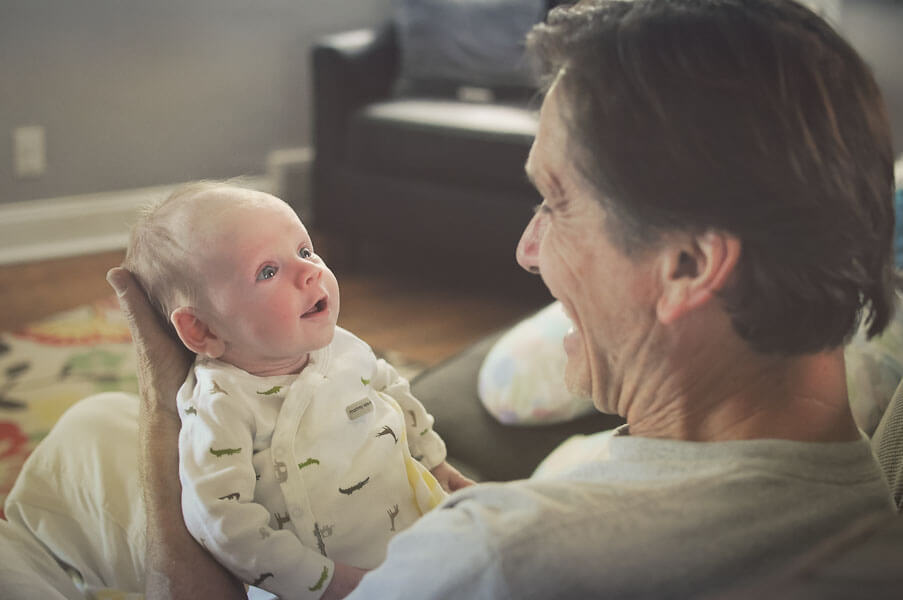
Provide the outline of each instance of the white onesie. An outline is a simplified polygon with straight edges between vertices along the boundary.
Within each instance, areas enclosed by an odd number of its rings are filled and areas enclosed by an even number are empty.
[[[369,570],[383,561],[388,540],[441,501],[445,494],[429,470],[445,460],[445,444],[432,429],[433,419],[410,393],[408,384],[386,361],[377,359],[367,344],[339,327],[331,345],[311,353],[308,365],[297,375],[258,377],[223,362],[199,357],[177,396],[182,425],[179,442],[183,516],[190,533],[240,579],[284,598],[319,598],[333,577],[333,560]]]

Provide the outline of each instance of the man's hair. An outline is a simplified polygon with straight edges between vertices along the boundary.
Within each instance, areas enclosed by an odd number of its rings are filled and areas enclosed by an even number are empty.
[[[577,147],[572,157],[583,177],[596,189],[599,201],[614,219],[610,233],[626,253],[654,244],[663,232],[720,230],[739,237],[743,247],[734,278],[720,296],[738,334],[759,352],[790,354],[810,353],[836,347],[850,339],[866,310],[869,337],[882,331],[892,315],[895,275],[892,264],[893,212],[893,164],[890,128],[883,101],[873,75],[851,46],[817,15],[790,0],[594,0],[555,9],[530,34],[528,43],[547,82],[555,84],[568,132]]]
[[[149,203],[143,208],[132,228],[124,265],[136,278],[142,286],[152,304],[162,317],[169,324],[171,312],[184,303],[193,304],[199,299],[201,274],[194,268],[186,242],[178,233],[184,230],[185,221],[191,214],[191,202],[199,195],[229,186],[225,182],[211,181],[198,181],[178,186],[167,198]]]

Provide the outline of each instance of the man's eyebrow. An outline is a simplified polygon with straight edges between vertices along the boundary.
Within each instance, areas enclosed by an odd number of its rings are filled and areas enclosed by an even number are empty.
[[[553,197],[557,199],[563,199],[565,195],[564,188],[562,184],[560,179],[553,173],[548,173],[548,178],[550,186],[551,184]]]
[[[564,189],[559,178],[553,173],[546,172],[545,180],[548,184],[549,189],[547,191],[553,199],[562,199],[564,196]],[[525,165],[525,173],[526,177],[533,186],[542,193],[542,191],[537,184],[537,179],[529,169]]]
[[[534,177],[529,167],[528,163],[524,165],[524,173],[526,178],[530,184],[536,187],[536,182]]]

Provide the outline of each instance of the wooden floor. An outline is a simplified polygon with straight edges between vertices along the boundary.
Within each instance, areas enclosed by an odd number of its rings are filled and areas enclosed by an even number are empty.
[[[528,294],[467,276],[467,269],[450,270],[448,278],[434,272],[429,277],[412,270],[356,268],[337,268],[331,265],[338,277],[341,294],[340,325],[354,332],[376,349],[397,351],[409,359],[432,365],[452,355],[488,333],[513,323],[546,303],[550,299],[542,294]],[[105,280],[105,271],[121,262],[124,253],[116,251],[86,256],[0,267],[0,331],[13,330],[33,320],[112,294]]]

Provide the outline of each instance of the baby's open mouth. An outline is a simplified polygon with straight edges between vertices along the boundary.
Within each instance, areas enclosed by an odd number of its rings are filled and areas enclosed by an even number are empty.
[[[310,316],[315,315],[325,310],[327,306],[327,298],[323,297],[318,301],[307,311],[302,315],[302,318]]]

